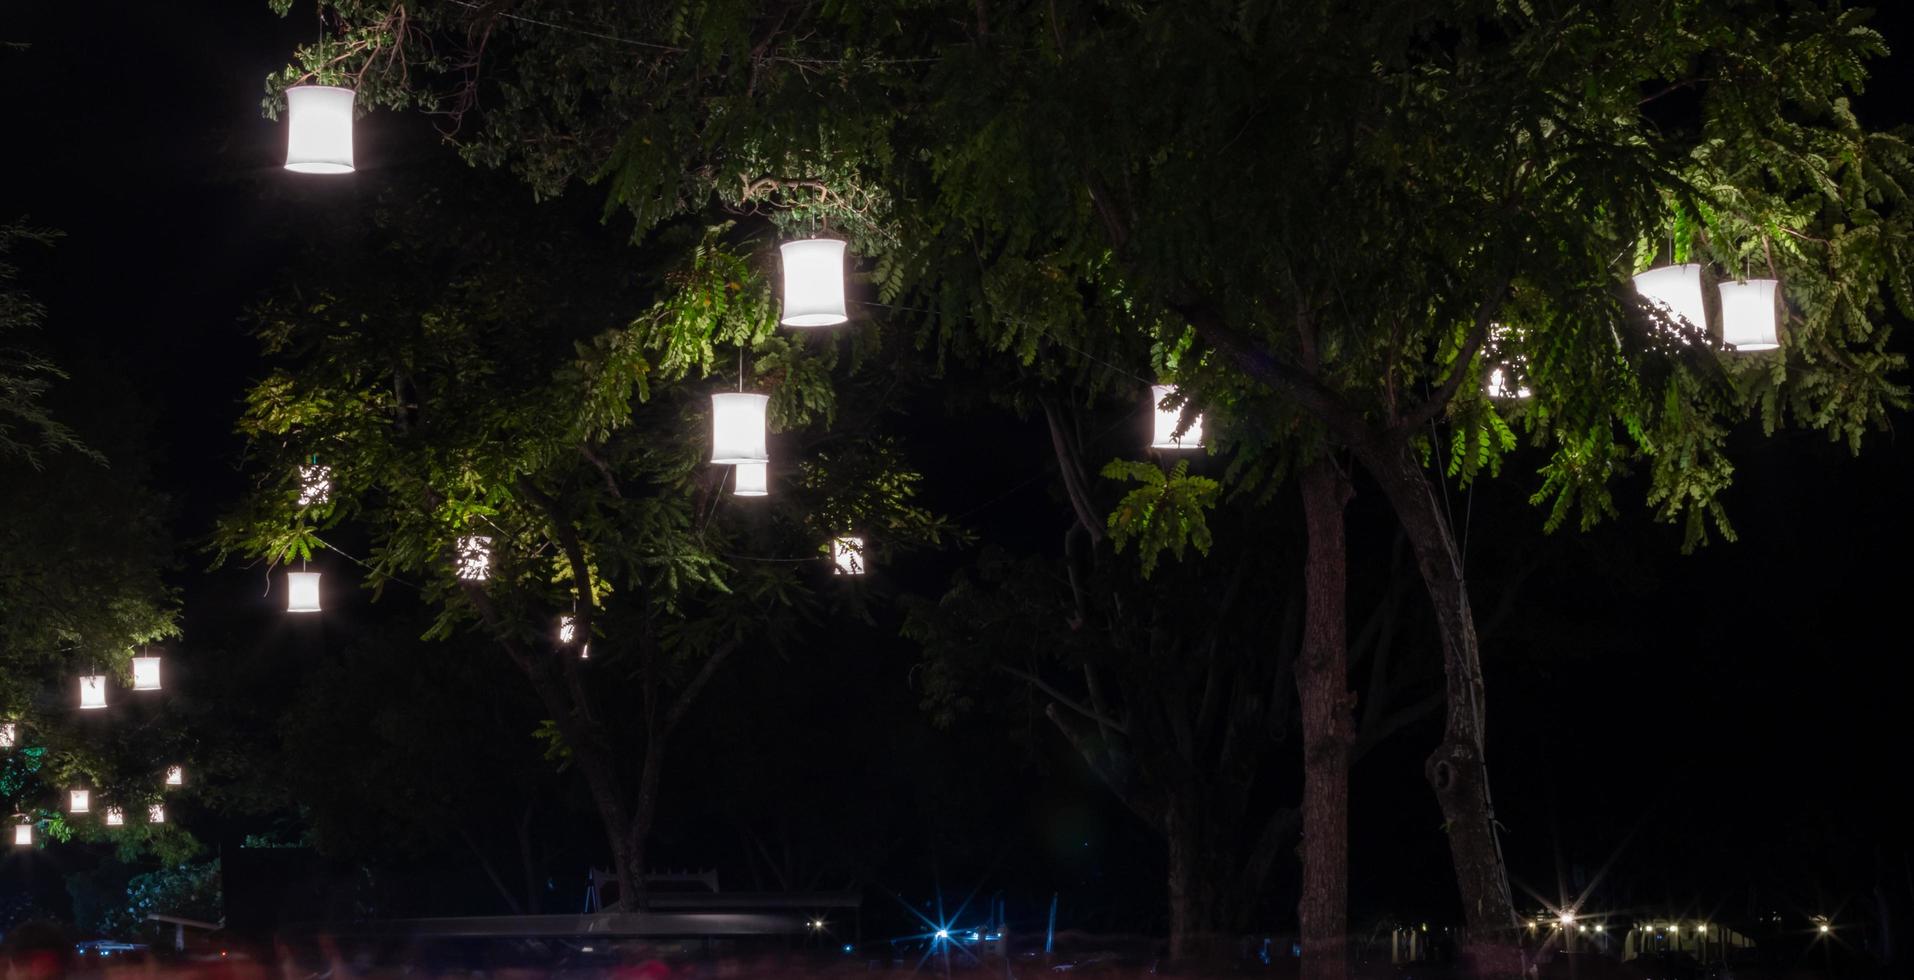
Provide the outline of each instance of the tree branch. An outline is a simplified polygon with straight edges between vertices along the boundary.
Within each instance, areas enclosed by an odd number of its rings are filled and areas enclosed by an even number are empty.
[[[996,664],[996,669],[1029,683],[1049,697],[1085,718],[1120,734],[1128,735],[1127,727],[1122,723],[1103,714],[1062,693],[1036,675],[1002,664]]]
[[[667,712],[659,734],[669,734],[677,727],[689,710],[698,695],[721,665],[739,645],[737,641],[727,641],[719,646],[707,657],[697,673],[682,689]]]

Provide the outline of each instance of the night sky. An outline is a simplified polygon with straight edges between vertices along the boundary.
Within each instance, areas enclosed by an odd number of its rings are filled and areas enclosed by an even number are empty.
[[[1637,485],[1618,488],[1625,515],[1589,534],[1543,535],[1521,475],[1450,491],[1484,613],[1497,605],[1496,570],[1534,565],[1501,628],[1488,637],[1490,769],[1517,887],[1553,902],[1561,879],[1586,881],[1608,867],[1602,899],[1618,906],[1733,917],[1870,914],[1874,886],[1914,887],[1914,806],[1909,805],[1909,555],[1914,553],[1914,462],[1904,413],[1857,458],[1813,433],[1737,437],[1737,481],[1726,502],[1741,539],[1681,556],[1679,531],[1646,518]],[[7,102],[0,218],[23,215],[66,236],[49,254],[24,256],[24,284],[52,308],[49,328],[33,342],[73,373],[55,401],[90,438],[139,441],[153,448],[155,485],[170,497],[181,562],[172,577],[183,598],[182,688],[211,690],[207,670],[252,659],[261,676],[296,683],[314,641],[278,624],[259,569],[213,569],[198,543],[240,490],[239,398],[261,369],[242,312],[287,271],[312,210],[374,192],[387,174],[450,156],[425,121],[380,113],[359,126],[359,173],[333,182],[283,172],[283,129],[259,113],[264,78],[310,30],[307,19],[277,20],[262,0],[224,0],[207,5],[10,3],[0,38],[31,46],[0,53]],[[731,732],[710,757],[682,756],[654,849],[663,867],[722,867],[741,888],[736,839],[707,829],[702,770],[769,752],[777,797],[759,803],[827,814],[879,800],[894,846],[877,886],[919,901],[933,891],[1006,890],[1014,917],[1037,918],[1051,891],[1062,890],[1090,927],[1148,929],[1160,909],[1161,856],[1148,834],[1103,792],[1038,715],[985,714],[942,732],[923,719],[909,685],[914,651],[883,618],[830,649],[727,679],[712,704],[757,703],[771,688],[802,693],[761,723],[783,736]],[[1436,732],[1432,722],[1404,732],[1362,762],[1354,774],[1354,918],[1457,919],[1437,811],[1419,771]],[[950,419],[926,419],[923,432],[950,447],[926,463],[932,505],[1030,550],[1053,546],[1067,513],[1044,479],[1050,453],[1038,419],[988,421],[1018,429],[1003,439]],[[1877,22],[1903,54],[1884,65],[1860,111],[1871,124],[1908,122],[1914,18],[1893,10]],[[1357,607],[1388,563],[1391,531],[1379,495],[1360,486],[1352,511]],[[965,555],[920,555],[893,571],[900,589],[934,595]],[[196,830],[221,843],[261,828],[206,812]],[[401,614],[359,598],[342,608],[341,619]],[[601,191],[584,187],[560,204],[594,216]],[[1914,347],[1905,323],[1896,346]]]

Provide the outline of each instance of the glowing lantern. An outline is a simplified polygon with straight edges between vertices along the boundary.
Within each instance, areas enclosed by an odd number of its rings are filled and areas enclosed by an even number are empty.
[[[148,809],[148,823],[153,824],[164,824],[166,821],[166,813],[163,804],[151,804]]]
[[[123,826],[125,822],[123,809],[117,806],[109,806],[103,809],[104,825],[111,827]]]
[[[558,634],[561,645],[572,645],[578,638],[575,617],[570,614],[560,616],[560,624]],[[589,659],[589,643],[582,646],[580,653],[580,659]]]
[[[1162,402],[1176,390],[1171,385],[1156,385],[1151,388],[1152,403],[1155,408],[1154,434],[1151,448],[1162,450],[1180,450],[1201,448],[1203,444],[1203,420],[1200,414],[1196,415],[1181,436],[1177,435],[1182,413],[1179,409],[1166,409],[1162,407]]]
[[[734,468],[734,495],[743,496],[764,496],[768,494],[768,463],[764,462],[737,463]]]
[[[80,708],[86,710],[106,708],[106,677],[102,675],[89,675],[80,677]]]
[[[329,502],[331,487],[329,466],[315,465],[300,466],[299,471],[300,488],[297,504],[302,507],[322,505]]]
[[[713,441],[712,458],[714,464],[734,465],[767,462],[766,427],[767,395],[747,393],[717,393],[712,396]]]
[[[18,734],[17,724],[10,722],[0,723],[0,749],[11,749],[17,746]]]
[[[834,575],[862,575],[865,571],[863,538],[855,536],[838,536],[831,541],[831,556],[834,566]]]
[[[1510,386],[1509,375],[1504,367],[1499,366],[1492,369],[1485,386],[1488,396],[1493,399],[1526,399],[1532,396],[1532,390],[1525,385],[1517,384]]]
[[[288,595],[287,611],[293,613],[312,613],[321,611],[320,596],[320,573],[300,571],[287,573]]]
[[[340,174],[353,172],[353,119],[355,92],[351,89],[317,85],[298,85],[285,90],[288,112],[288,149],[286,169],[301,173]]]
[[[457,578],[468,581],[484,581],[489,579],[491,570],[491,537],[478,535],[467,535],[459,538],[457,543],[455,569]]]
[[[795,327],[825,327],[843,323],[847,321],[844,279],[845,242],[826,238],[785,242],[780,248],[783,268],[784,300],[781,324]]]
[[[13,845],[18,846],[31,846],[33,842],[33,829],[31,823],[17,823],[13,829]]]
[[[1678,264],[1653,269],[1632,277],[1637,294],[1670,319],[1685,320],[1694,327],[1705,332],[1707,328],[1706,310],[1702,288],[1702,267],[1697,264]]]
[[[1503,361],[1492,368],[1485,384],[1485,393],[1493,400],[1522,400],[1532,396],[1531,388],[1514,381],[1514,368],[1524,365],[1524,360],[1519,353],[1505,351],[1509,330],[1499,323],[1492,325],[1489,340],[1491,355]]]
[[[138,691],[162,690],[161,671],[161,657],[148,655],[131,658],[133,689]]]
[[[1720,289],[1723,342],[1743,351],[1758,351],[1773,350],[1779,346],[1776,319],[1776,294],[1779,281],[1772,279],[1753,279],[1744,281],[1720,283]]]
[[[84,814],[90,812],[90,790],[82,788],[69,790],[69,812],[73,814]]]
[[[167,767],[164,783],[166,787],[178,787],[183,786],[183,767],[178,765]]]

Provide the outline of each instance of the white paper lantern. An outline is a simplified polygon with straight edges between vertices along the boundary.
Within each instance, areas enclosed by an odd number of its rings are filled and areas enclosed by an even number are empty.
[[[148,655],[131,658],[132,669],[133,689],[138,691],[162,690],[161,669],[161,657]]]
[[[459,537],[456,548],[455,571],[459,579],[469,581],[484,581],[489,579],[491,571],[491,537],[479,535],[468,535]]]
[[[561,644],[569,645],[576,640],[576,623],[574,615],[566,614],[560,616],[560,624],[558,632],[558,637]]]
[[[1634,286],[1638,294],[1668,317],[1685,320],[1695,328],[1704,332],[1707,328],[1706,310],[1702,288],[1702,266],[1693,263],[1666,266],[1650,270],[1633,277]]]
[[[151,804],[148,809],[148,823],[153,824],[162,824],[166,823],[166,813],[163,804]]]
[[[1510,373],[1504,366],[1497,366],[1491,370],[1485,386],[1488,396],[1493,399],[1526,399],[1532,396],[1532,390],[1525,385],[1518,384],[1510,385]]]
[[[331,489],[330,467],[314,464],[299,467],[300,490],[297,502],[300,507],[317,506],[329,502]]]
[[[848,318],[846,312],[844,274],[845,242],[833,239],[810,239],[784,243],[781,248],[784,294],[782,324],[795,327],[823,327],[844,323]]]
[[[90,812],[90,790],[82,788],[69,790],[69,812],[73,814],[84,814]]]
[[[80,677],[80,708],[86,710],[106,708],[106,677],[102,675],[89,675]]]
[[[713,441],[712,460],[714,464],[732,465],[768,462],[766,434],[767,395],[748,393],[717,393],[712,396]]]
[[[1156,385],[1151,388],[1152,404],[1154,408],[1154,431],[1151,448],[1161,450],[1176,450],[1197,449],[1203,447],[1203,417],[1199,414],[1194,416],[1187,429],[1179,438],[1176,434],[1182,415],[1180,409],[1164,409],[1161,402],[1175,390],[1171,385]]]
[[[288,601],[287,611],[293,613],[313,613],[321,611],[320,594],[320,573],[302,572],[287,573]]]
[[[117,806],[109,806],[104,808],[103,813],[104,825],[111,827],[123,826],[125,822],[123,809]]]
[[[857,536],[838,536],[831,541],[831,556],[834,566],[834,575],[861,575],[865,573],[864,550],[864,540]]]
[[[286,169],[302,173],[325,174],[344,174],[354,171],[353,146],[353,117],[355,93],[352,89],[317,85],[299,85],[286,89],[288,116],[288,151]]]
[[[179,787],[183,786],[183,767],[178,765],[167,767],[164,783],[166,787]]]
[[[0,723],[0,749],[11,749],[17,746],[18,734],[17,724],[10,722]]]
[[[753,497],[768,495],[768,463],[764,462],[737,463],[734,468],[734,476],[733,491],[734,495]]]
[[[18,846],[31,846],[33,842],[33,829],[31,823],[16,823],[13,829],[13,845]]]
[[[1719,284],[1721,307],[1723,342],[1742,351],[1763,351],[1778,348],[1776,298],[1779,282],[1773,279],[1751,279],[1746,281],[1726,282]]]

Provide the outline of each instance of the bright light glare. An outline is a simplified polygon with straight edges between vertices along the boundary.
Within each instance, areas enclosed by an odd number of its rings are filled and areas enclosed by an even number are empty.
[[[27,823],[15,824],[13,832],[13,842],[15,846],[31,846],[33,842],[33,832],[32,825]]]

